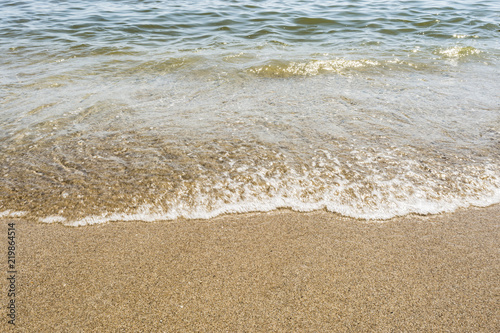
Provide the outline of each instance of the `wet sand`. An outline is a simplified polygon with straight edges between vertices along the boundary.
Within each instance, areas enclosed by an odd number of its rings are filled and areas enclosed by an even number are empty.
[[[380,223],[361,221],[325,212],[297,213],[284,210],[278,212],[227,216],[208,220],[182,220],[153,223],[118,222],[77,228],[4,219],[0,224],[5,246],[7,237],[7,222],[16,222],[16,332],[261,332],[401,332],[451,331],[456,332],[500,332],[500,271],[499,238],[500,205],[479,209],[475,208],[436,216],[407,216]],[[2,306],[0,330],[8,328],[6,307]],[[2,279],[2,304],[7,304],[7,281]],[[3,270],[7,272],[5,252]]]

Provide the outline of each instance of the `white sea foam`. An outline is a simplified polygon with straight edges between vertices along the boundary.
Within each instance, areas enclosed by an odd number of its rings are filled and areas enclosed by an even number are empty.
[[[25,216],[28,213],[25,211],[19,211],[5,210],[7,211],[0,212],[0,218],[17,218]]]
[[[47,223],[64,223],[68,220],[66,218],[61,216],[55,215],[51,215],[40,219],[40,222]]]
[[[285,208],[301,212],[324,210],[359,219],[388,219],[413,213],[427,215],[453,211],[471,206],[482,207],[500,203],[500,180],[497,163],[483,163],[463,164],[459,172],[452,161],[434,158],[432,163],[420,161],[414,157],[407,159],[405,155],[417,156],[417,152],[412,152],[409,148],[402,154],[398,149],[377,151],[350,150],[352,158],[335,156],[326,150],[317,150],[311,160],[299,167],[288,165],[284,156],[265,155],[273,162],[242,166],[242,161],[228,161],[230,168],[212,177],[200,174],[196,180],[181,181],[176,189],[157,196],[153,203],[141,204],[138,209],[106,212],[72,220],[56,214],[45,217],[39,220],[46,223],[58,222],[68,225],[79,226],[118,221],[156,221],[182,218],[191,219],[207,219],[226,214],[254,212],[264,212]]]
[[[262,200],[256,198],[242,201],[232,204],[221,203],[210,209],[202,205],[194,207],[189,207],[184,204],[173,205],[167,212],[149,205],[141,206],[138,210],[132,213],[107,213],[99,215],[92,215],[81,219],[69,221],[59,216],[50,216],[39,221],[49,223],[59,222],[71,226],[81,226],[106,223],[116,221],[139,221],[150,222],[183,218],[188,219],[208,219],[226,214],[260,212],[267,212],[282,208],[289,209],[299,212],[310,212],[324,209],[331,212],[354,218],[370,220],[387,220],[398,216],[402,216],[413,213],[424,215],[452,212],[460,208],[466,208],[471,206],[482,207],[500,203],[500,188],[495,188],[488,194],[481,196],[465,198],[449,198],[437,201],[427,199],[425,193],[415,193],[404,200],[393,198],[385,205],[379,204],[376,208],[360,204],[345,204],[337,201],[333,195],[327,195],[324,200],[316,202],[304,202],[288,197],[278,196]]]

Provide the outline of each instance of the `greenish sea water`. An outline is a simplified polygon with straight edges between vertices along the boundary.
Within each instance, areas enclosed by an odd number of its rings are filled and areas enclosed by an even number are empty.
[[[493,1],[117,1],[1,1],[0,10],[0,217],[23,217],[38,221],[83,225],[118,220],[155,220],[183,218],[210,218],[221,214],[289,208],[299,211],[325,210],[364,219],[383,219],[412,213],[434,214],[472,205],[485,206],[500,202],[500,3]]]

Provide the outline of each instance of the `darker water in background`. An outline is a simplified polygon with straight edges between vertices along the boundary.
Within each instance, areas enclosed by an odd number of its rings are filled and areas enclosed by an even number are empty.
[[[337,1],[329,5],[316,1],[74,1],[2,1],[0,11],[0,217],[24,215],[35,220],[80,225],[117,220],[154,220],[179,218],[208,218],[225,213],[272,210],[283,206],[300,211],[323,209],[360,218],[385,218],[412,213],[438,213],[472,205],[483,206],[500,202],[500,85],[498,81],[500,52],[500,6],[494,0],[474,3],[467,1]]]

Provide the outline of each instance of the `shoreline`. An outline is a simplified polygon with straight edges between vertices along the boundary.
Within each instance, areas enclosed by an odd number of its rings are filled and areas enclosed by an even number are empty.
[[[17,250],[16,332],[107,331],[144,331],[163,332],[186,331],[326,331],[462,331],[491,332],[500,330],[498,280],[500,274],[499,241],[500,204],[484,208],[472,208],[431,216],[409,215],[379,222],[354,219],[322,211],[303,213],[281,210],[268,213],[231,214],[206,220],[180,220],[156,222],[116,222],[75,228],[61,225],[28,222],[21,219],[1,219],[1,234],[7,240],[7,222],[15,222]],[[7,281],[2,286],[2,303],[7,304]],[[5,307],[0,326],[8,328]]]

